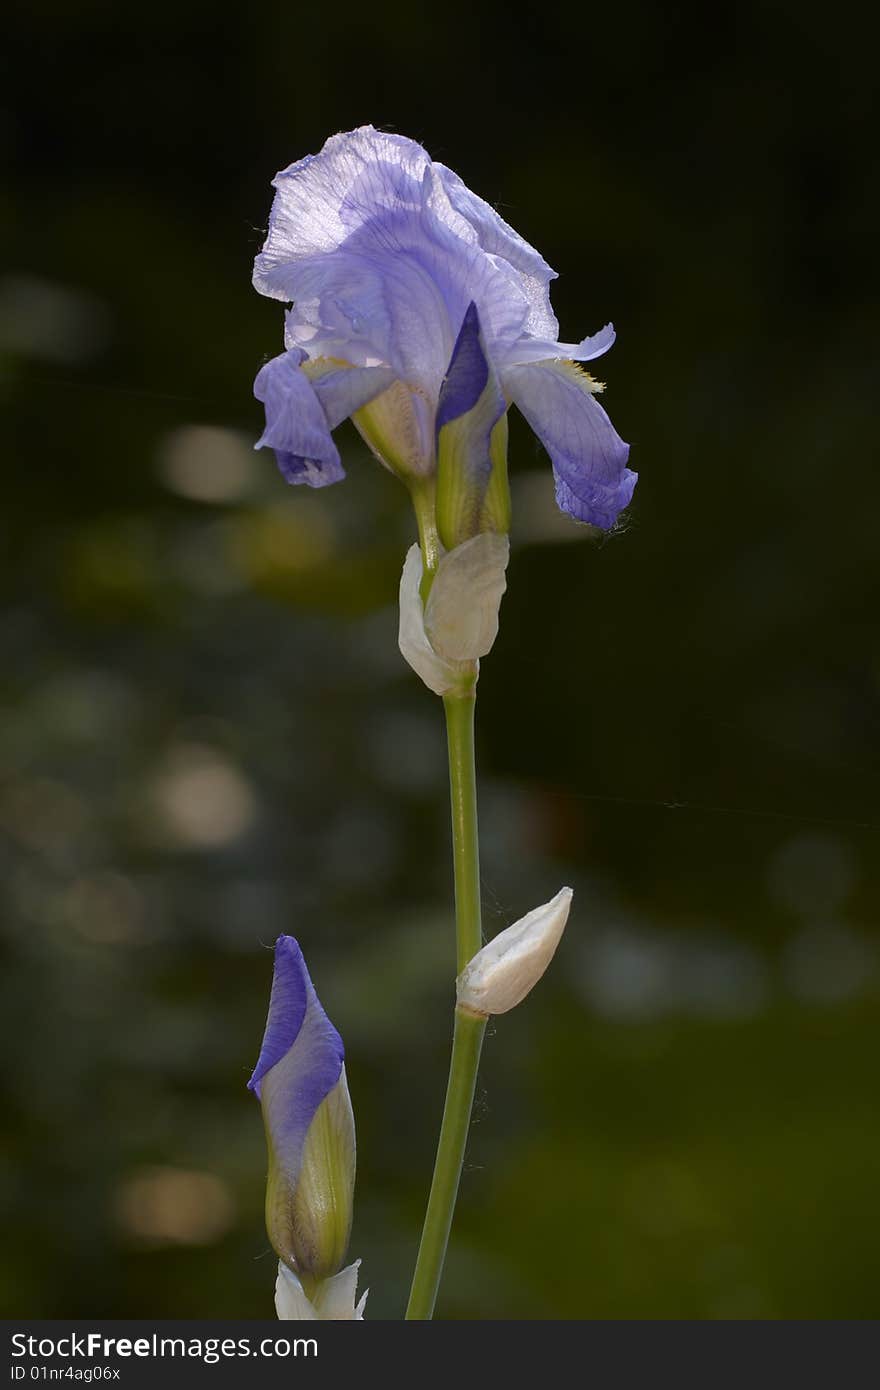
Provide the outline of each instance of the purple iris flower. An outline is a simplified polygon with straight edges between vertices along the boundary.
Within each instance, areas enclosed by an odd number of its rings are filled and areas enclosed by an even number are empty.
[[[318,1000],[299,945],[292,936],[282,935],[277,940],[269,1011],[260,1055],[248,1085],[261,1101],[269,1155],[266,1216],[269,1237],[281,1260],[301,1276],[324,1279],[336,1273],[343,1262],[350,1231],[355,1165],[354,1124],[344,1070],[344,1043]]]
[[[267,240],[255,263],[254,283],[259,292],[291,304],[286,316],[285,352],[266,364],[255,379],[255,395],[266,407],[266,429],[258,444],[273,447],[287,481],[322,487],[345,476],[331,431],[350,415],[384,462],[405,455],[409,476],[431,476],[437,469],[439,431],[467,415],[469,423],[453,451],[467,481],[461,507],[477,514],[489,483],[491,433],[513,401],[551,455],[559,506],[577,519],[608,529],[631,497],[637,476],[626,467],[629,450],[594,397],[596,385],[576,364],[601,356],[615,341],[612,324],[578,343],[562,343],[547,289],[556,272],[494,210],[413,140],[365,127],[329,138],[320,154],[299,161],[277,175]],[[475,529],[464,520],[455,532],[457,542]]]

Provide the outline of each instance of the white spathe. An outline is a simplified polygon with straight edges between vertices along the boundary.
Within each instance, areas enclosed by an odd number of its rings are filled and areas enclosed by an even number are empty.
[[[557,948],[567,921],[573,892],[565,886],[551,901],[535,909],[499,934],[475,955],[456,980],[458,1006],[478,1015],[502,1014],[513,1008],[528,994],[545,972]]]
[[[400,584],[399,650],[431,691],[441,696],[466,691],[477,677],[479,659],[490,651],[498,632],[500,602],[506,587],[506,568],[509,557],[509,537],[492,532],[477,534],[443,556],[439,563],[427,601],[423,607],[420,588],[424,570],[419,546],[414,544],[407,553]]]
[[[320,1284],[311,1300],[307,1297],[297,1276],[279,1260],[275,1292],[275,1302],[278,1318],[282,1320],[363,1320],[368,1291],[364,1292],[359,1302],[355,1305],[358,1270],[361,1262],[358,1260]]]

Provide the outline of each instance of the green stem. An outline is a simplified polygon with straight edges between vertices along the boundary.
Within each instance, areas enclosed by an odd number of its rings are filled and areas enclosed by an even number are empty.
[[[410,485],[410,493],[416,517],[423,562],[423,574],[420,590],[423,603],[427,602],[428,595],[441,557],[442,549],[436,524],[435,513],[435,483],[431,480],[418,479]]]
[[[456,1009],[452,1056],[436,1160],[406,1318],[410,1320],[426,1320],[432,1317],[445,1257],[463,1163],[486,1020]],[[474,753],[474,696],[445,698],[452,818],[458,972],[462,970],[482,946],[479,881],[479,854]]]

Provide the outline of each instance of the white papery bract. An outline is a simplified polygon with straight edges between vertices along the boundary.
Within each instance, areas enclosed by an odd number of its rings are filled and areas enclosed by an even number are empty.
[[[276,1314],[280,1320],[363,1320],[368,1291],[364,1292],[359,1301],[355,1304],[358,1271],[361,1261],[357,1260],[333,1276],[318,1283],[310,1297],[306,1295],[300,1280],[283,1262],[279,1261],[275,1293]]]
[[[441,696],[468,693],[477,678],[480,658],[488,653],[497,637],[500,602],[506,587],[506,568],[509,556],[509,538],[494,532],[483,532],[441,557],[426,604],[421,597],[423,566],[419,545],[412,545],[407,555],[400,583],[399,647],[405,659],[432,691]]]

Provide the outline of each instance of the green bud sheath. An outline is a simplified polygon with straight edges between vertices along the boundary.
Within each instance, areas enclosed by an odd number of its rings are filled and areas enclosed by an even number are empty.
[[[506,489],[506,426],[499,432],[497,427],[506,414],[507,404],[483,340],[477,308],[473,303],[466,313],[440,393],[437,412],[437,525],[441,541],[449,552],[486,529],[508,530],[497,523],[505,518],[504,493]],[[484,526],[484,510],[493,474],[497,474],[496,483]]]
[[[420,392],[398,381],[352,415],[353,422],[372,452],[382,464],[404,480],[424,478],[432,473],[434,465],[434,448],[428,403]]]
[[[505,412],[494,426],[490,439],[491,472],[480,516],[480,530],[508,534],[511,523],[511,501],[508,474],[508,420]]]
[[[353,1114],[344,1069],[338,1083],[319,1105],[308,1131],[297,1174],[290,1174],[279,1160],[267,1125],[269,1165],[266,1199],[266,1224],[269,1238],[280,1259],[298,1274],[306,1289],[339,1271],[345,1258],[351,1229],[355,1175],[355,1134]],[[271,1089],[271,1072],[263,1082],[263,1096]]]

